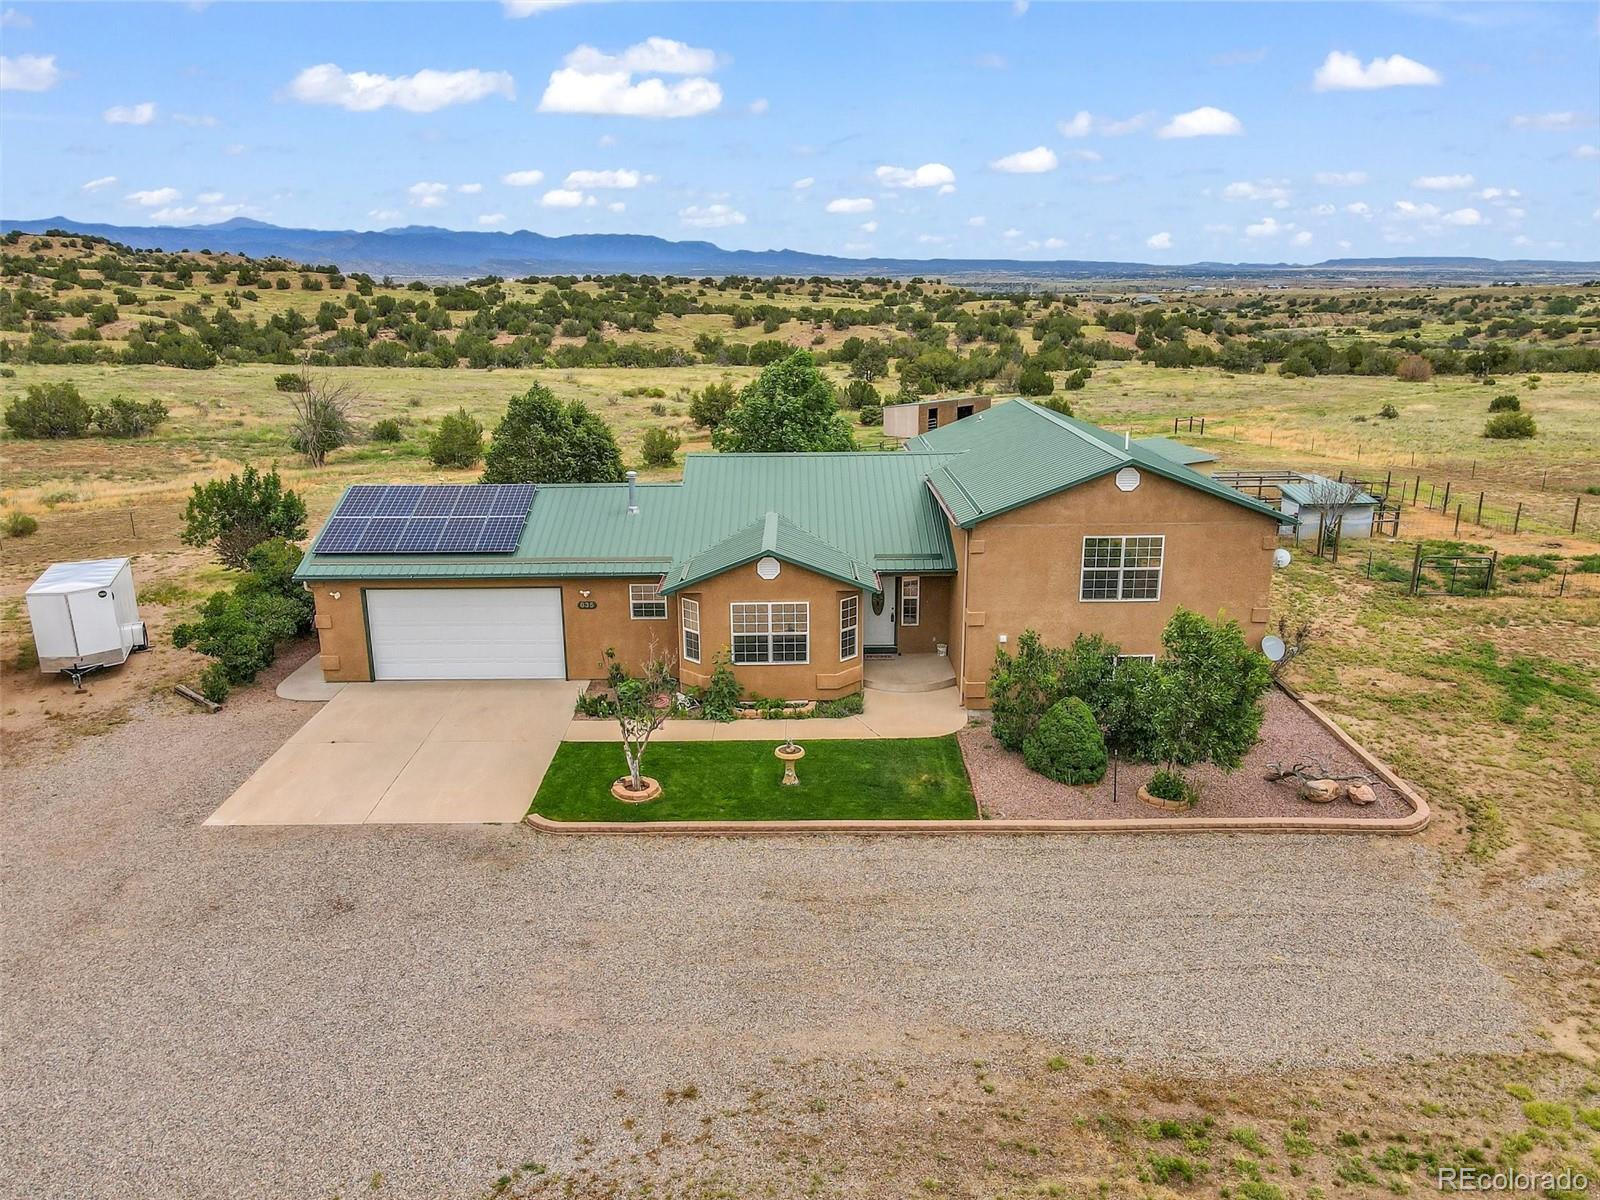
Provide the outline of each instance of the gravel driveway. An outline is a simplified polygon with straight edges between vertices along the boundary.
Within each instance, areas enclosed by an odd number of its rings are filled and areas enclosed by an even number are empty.
[[[365,1194],[381,1171],[383,1196],[480,1197],[507,1165],[615,1161],[641,1150],[632,1117],[661,1116],[665,1093],[692,1085],[712,1113],[760,1090],[804,1104],[795,1062],[836,1064],[842,1078],[884,1062],[909,1073],[926,1063],[1059,1052],[1120,1056],[1154,1070],[1246,1071],[1512,1048],[1524,1019],[1501,980],[1478,961],[1429,899],[1433,858],[1420,846],[1345,837],[675,840],[542,838],[523,827],[204,828],[200,822],[313,711],[271,698],[269,683],[210,718],[153,701],[132,722],[48,760],[7,768],[4,778],[3,1110],[0,1129],[0,1195],[310,1197]],[[638,1161],[667,1170],[658,1146]]]

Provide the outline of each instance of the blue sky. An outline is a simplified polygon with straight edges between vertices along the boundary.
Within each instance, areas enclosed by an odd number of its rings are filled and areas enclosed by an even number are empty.
[[[200,224],[242,215],[286,225],[360,229],[424,223],[462,229],[645,233],[744,248],[785,247],[852,255],[1314,262],[1328,257],[1427,254],[1600,259],[1600,24],[1594,4],[790,4],[558,3],[14,4],[2,9],[0,212],[17,219],[56,215],[129,224]]]

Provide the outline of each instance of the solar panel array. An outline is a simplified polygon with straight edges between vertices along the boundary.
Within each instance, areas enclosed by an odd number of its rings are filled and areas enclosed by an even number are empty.
[[[453,554],[514,552],[518,544],[537,489],[531,484],[471,485],[357,485],[350,488],[315,542],[315,554]]]

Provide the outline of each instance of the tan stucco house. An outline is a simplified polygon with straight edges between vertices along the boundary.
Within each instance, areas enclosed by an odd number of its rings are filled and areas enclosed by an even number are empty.
[[[322,668],[327,679],[602,678],[607,647],[632,667],[658,651],[674,656],[685,685],[704,685],[718,656],[726,654],[747,693],[786,699],[831,699],[860,689],[865,659],[881,655],[946,653],[966,704],[981,707],[996,649],[1030,626],[1056,642],[1090,631],[1114,639],[1128,655],[1155,654],[1164,624],[1178,607],[1238,619],[1254,643],[1264,634],[1279,511],[1184,466],[1157,448],[1018,399],[911,439],[899,453],[688,455],[682,483],[494,487],[397,485],[350,488],[296,575],[314,593]]]

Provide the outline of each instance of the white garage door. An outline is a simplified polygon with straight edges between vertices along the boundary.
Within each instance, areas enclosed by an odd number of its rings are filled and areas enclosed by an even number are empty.
[[[566,675],[560,590],[556,588],[489,588],[367,589],[365,596],[374,679],[564,679]]]

